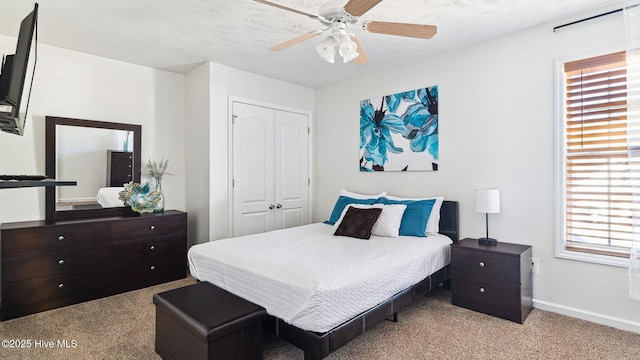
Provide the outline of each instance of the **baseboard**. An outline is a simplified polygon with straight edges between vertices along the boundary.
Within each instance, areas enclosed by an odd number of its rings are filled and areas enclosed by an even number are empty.
[[[603,325],[610,326],[615,328],[640,334],[640,322],[637,322],[624,319],[601,314],[574,308],[544,301],[533,299],[533,306],[538,309],[552,312],[584,320]]]

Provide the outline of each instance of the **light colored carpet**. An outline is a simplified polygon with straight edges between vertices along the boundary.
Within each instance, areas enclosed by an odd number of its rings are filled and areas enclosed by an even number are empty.
[[[328,356],[327,360],[363,359],[640,359],[640,335],[540,310],[534,309],[523,325],[500,319],[451,305],[449,290],[438,289],[401,311],[397,323],[385,321]],[[190,278],[144,289],[11,320],[0,323],[0,340],[31,340],[31,348],[0,348],[0,359],[133,359],[138,360],[159,359],[154,350],[155,322],[155,308],[152,302],[153,294],[194,283],[194,279]],[[281,340],[265,334],[265,347],[264,358],[270,360],[303,359],[302,351]],[[41,346],[54,341],[54,348],[36,348],[37,340]],[[58,346],[63,340],[67,340],[68,347]]]

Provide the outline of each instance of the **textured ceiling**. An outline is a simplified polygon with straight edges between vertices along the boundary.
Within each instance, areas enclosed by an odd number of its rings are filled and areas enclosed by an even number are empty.
[[[395,66],[407,62],[551,21],[584,14],[595,14],[621,7],[622,2],[606,0],[385,0],[364,15],[362,19],[437,25],[438,34],[430,40],[415,39],[355,31],[356,35],[371,61],[363,65],[324,62],[316,55],[315,46],[322,38],[315,38],[280,52],[268,51],[270,47],[310,31],[323,28],[317,20],[248,0],[39,0],[39,43],[184,74],[206,60],[312,88],[316,88]],[[26,0],[0,0],[0,34],[16,38],[21,20],[33,7],[34,2]],[[302,0],[272,0],[283,5],[316,14],[324,1]]]

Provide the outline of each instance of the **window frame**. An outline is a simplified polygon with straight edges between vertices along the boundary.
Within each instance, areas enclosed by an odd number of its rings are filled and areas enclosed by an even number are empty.
[[[566,105],[565,90],[564,67],[565,63],[613,53],[626,50],[623,48],[618,47],[616,48],[595,51],[577,56],[556,58],[555,63],[555,170],[554,178],[555,182],[555,257],[560,258],[607,265],[628,268],[630,264],[630,259],[621,257],[577,251],[567,249],[565,245],[567,220],[566,217],[566,184],[565,173],[566,169],[565,164],[566,147],[565,136],[565,111]]]

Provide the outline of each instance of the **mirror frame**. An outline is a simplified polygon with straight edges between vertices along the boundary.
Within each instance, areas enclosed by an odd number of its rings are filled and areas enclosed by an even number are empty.
[[[46,116],[45,135],[45,149],[46,153],[45,158],[45,174],[47,178],[56,179],[56,126],[60,125],[131,131],[133,135],[133,181],[139,183],[141,178],[141,125],[106,122],[90,120],[77,119],[60,117]],[[121,207],[81,210],[76,210],[56,211],[56,187],[46,187],[46,200],[45,213],[47,221],[66,220],[98,217],[117,216],[132,216],[137,214],[129,207]]]

